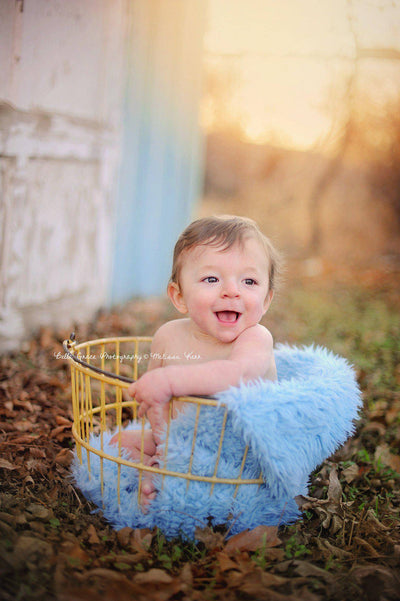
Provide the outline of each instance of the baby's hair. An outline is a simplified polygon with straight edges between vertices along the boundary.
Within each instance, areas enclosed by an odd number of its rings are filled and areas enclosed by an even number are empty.
[[[242,245],[247,237],[253,237],[261,243],[269,260],[269,290],[275,290],[280,271],[281,261],[280,255],[271,242],[259,229],[256,222],[248,218],[236,216],[224,215],[220,216],[211,216],[195,220],[183,231],[176,242],[174,250],[172,271],[170,281],[179,284],[179,278],[182,265],[182,257],[184,253],[195,247],[202,245],[221,247],[221,250],[227,250],[237,243]]]

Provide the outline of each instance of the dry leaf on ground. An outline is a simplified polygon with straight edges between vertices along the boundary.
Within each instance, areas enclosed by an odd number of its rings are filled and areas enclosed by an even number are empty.
[[[257,551],[255,550],[279,546],[282,542],[278,537],[278,526],[259,526],[254,529],[244,531],[230,538],[225,546],[225,553],[231,553],[237,551]]]

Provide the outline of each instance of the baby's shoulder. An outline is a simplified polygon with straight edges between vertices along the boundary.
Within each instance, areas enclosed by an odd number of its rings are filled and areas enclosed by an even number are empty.
[[[268,328],[260,324],[257,324],[257,334],[261,337],[262,337],[266,340],[273,342],[273,338],[271,333]]]
[[[265,341],[272,341],[272,336],[269,330],[264,326],[258,323],[246,329],[242,334],[245,338],[252,338],[256,340]]]
[[[163,324],[156,332],[152,340],[162,340],[167,339],[173,336],[179,335],[180,336],[187,331],[189,319],[184,318],[169,321]]]

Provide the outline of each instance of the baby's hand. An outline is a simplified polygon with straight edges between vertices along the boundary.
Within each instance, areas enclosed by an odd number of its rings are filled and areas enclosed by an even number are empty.
[[[137,416],[141,417],[146,414],[149,409],[159,407],[168,402],[172,395],[172,388],[167,370],[161,367],[147,372],[136,381],[129,386],[128,393],[137,400],[140,406]]]

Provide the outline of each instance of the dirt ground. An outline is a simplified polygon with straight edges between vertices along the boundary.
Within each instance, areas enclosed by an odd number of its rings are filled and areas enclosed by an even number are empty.
[[[270,314],[271,327],[278,339],[305,344],[311,339],[344,353],[355,365],[364,396],[364,410],[354,437],[311,476],[310,496],[302,500],[303,519],[291,527],[263,527],[226,540],[224,532],[213,532],[206,527],[199,535],[200,542],[166,541],[161,532],[129,529],[114,531],[75,488],[69,473],[73,443],[71,431],[71,394],[68,364],[56,356],[69,332],[44,329],[22,345],[20,352],[0,357],[0,524],[1,536],[0,549],[1,599],[5,601],[153,600],[157,601],[203,599],[240,600],[349,600],[394,601],[400,598],[400,486],[400,397],[398,307],[395,303],[395,283],[374,288],[374,295],[341,287],[342,300],[338,300],[338,285],[321,291],[321,284],[315,281],[308,290],[298,282]],[[150,334],[173,313],[163,299],[137,300],[111,311],[99,313],[91,324],[77,324],[79,341],[109,335]],[[338,303],[344,321],[331,323],[329,315]]]

